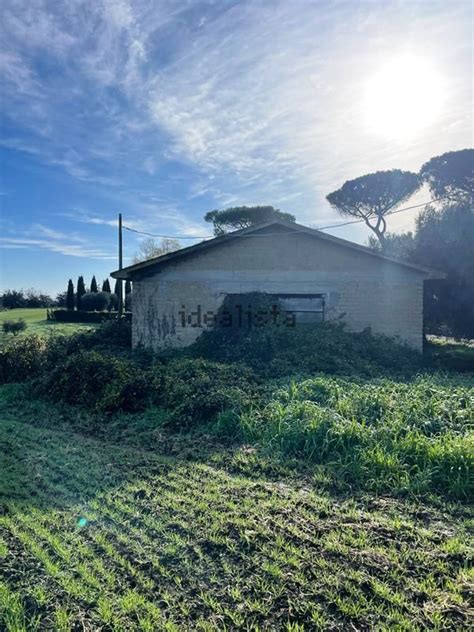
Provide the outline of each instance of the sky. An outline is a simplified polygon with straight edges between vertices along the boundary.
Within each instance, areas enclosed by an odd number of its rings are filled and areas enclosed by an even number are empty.
[[[2,0],[0,24],[0,289],[34,287],[53,294],[66,288],[68,278],[97,276],[100,281],[117,268],[117,214],[122,212],[125,226],[146,232],[183,237],[182,245],[189,245],[211,234],[213,228],[202,220],[207,210],[239,205],[268,204],[294,214],[299,222],[317,228],[343,221],[324,198],[349,179],[378,170],[397,168],[416,171],[432,156],[472,146],[472,5],[470,0],[187,0]],[[338,236],[364,244],[370,231],[361,224],[328,230]],[[390,218],[389,231],[412,229],[416,211],[406,211]],[[124,263],[129,264],[143,236],[124,231]],[[421,190],[409,204],[429,201],[429,192]]]

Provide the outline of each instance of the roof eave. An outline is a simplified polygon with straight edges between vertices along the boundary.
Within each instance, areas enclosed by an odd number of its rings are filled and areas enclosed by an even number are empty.
[[[331,235],[322,232],[316,229],[301,225],[296,223],[279,220],[264,223],[228,233],[154,258],[140,263],[117,270],[111,273],[112,279],[133,280],[133,276],[144,270],[205,249],[266,228],[273,225],[285,226],[294,231],[306,233],[313,236],[363,253],[393,264],[402,266],[426,275],[426,279],[444,279],[447,275],[443,272],[384,255],[362,245]]]

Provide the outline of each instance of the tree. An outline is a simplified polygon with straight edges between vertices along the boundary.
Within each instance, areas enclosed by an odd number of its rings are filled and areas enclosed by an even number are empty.
[[[118,296],[120,292],[120,288],[121,280],[119,279],[118,278],[115,282],[114,289],[114,293],[118,298]]]
[[[453,336],[474,338],[474,249],[472,245],[472,237],[474,233],[474,210],[467,201],[460,203],[451,203],[446,205],[439,211],[432,207],[428,207],[420,213],[416,221],[415,247],[412,258],[414,262],[446,272],[447,278],[425,282],[425,303],[424,308],[427,325],[433,332],[445,327]]]
[[[53,303],[53,299],[48,295],[34,289],[30,289],[26,292],[25,301],[25,306],[31,308],[50,307]]]
[[[126,296],[130,294],[131,294],[132,290],[131,281],[127,279],[125,282],[125,294]]]
[[[26,301],[24,294],[22,290],[7,290],[2,294],[1,300],[3,308],[8,309],[13,309],[18,308],[25,307]]]
[[[239,207],[231,207],[224,210],[216,210],[210,211],[204,216],[205,221],[213,224],[215,236],[224,234],[230,230],[241,229],[278,219],[285,221],[292,222],[296,221],[295,217],[289,213],[282,212],[272,206],[254,206],[252,207],[243,206]]]
[[[77,308],[78,310],[82,310],[82,297],[86,292],[84,280],[83,276],[82,275],[78,277],[77,286]]]
[[[66,299],[66,306],[68,310],[74,310],[75,302],[74,291],[74,287],[73,283],[71,279],[69,279],[68,283]]]
[[[111,290],[109,280],[107,277],[103,282],[102,285],[102,292],[111,293]]]
[[[391,257],[400,259],[411,260],[413,257],[415,245],[415,235],[411,232],[404,233],[385,233],[385,245],[384,254]],[[374,235],[370,235],[368,239],[368,246],[373,249],[379,252],[382,250],[380,242]]]
[[[109,306],[106,308],[110,311],[117,311],[118,307],[118,298],[117,294],[113,293],[109,294],[110,299]]]
[[[149,238],[144,240],[140,243],[139,248],[134,257],[133,262],[135,264],[155,258],[167,253],[180,249],[180,244],[178,240],[168,238],[164,238],[159,242],[153,238]]]
[[[447,197],[460,202],[465,201],[473,203],[474,197],[474,149],[465,149],[458,151],[452,151],[432,158],[421,167],[420,174],[422,178],[428,185],[433,196],[437,198],[442,197]]]
[[[91,292],[85,294],[82,298],[82,306],[83,310],[90,311],[104,311],[109,307],[111,294],[104,292]]]
[[[56,298],[55,303],[57,307],[66,307],[66,304],[67,292],[61,292],[56,295]]]
[[[425,328],[428,333],[438,333],[443,330],[457,337],[474,337],[474,248],[472,248],[472,236],[474,232],[474,211],[468,202],[445,204],[440,210],[430,206],[420,212],[416,220],[415,233],[387,234],[385,253],[426,267],[435,269],[446,273],[446,279],[427,280],[424,284],[424,306]],[[372,236],[369,240],[369,245],[380,251],[380,243]]]
[[[96,280],[95,275],[92,277],[90,289],[90,293],[97,293],[98,291],[97,281]]]
[[[382,249],[385,249],[386,215],[409,197],[420,187],[421,183],[419,176],[412,172],[397,170],[380,171],[362,176],[350,181],[346,181],[341,188],[327,195],[326,199],[341,215],[354,217],[362,219],[378,238]]]

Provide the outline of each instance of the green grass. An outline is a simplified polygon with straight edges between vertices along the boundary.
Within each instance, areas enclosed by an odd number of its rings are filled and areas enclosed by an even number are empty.
[[[148,436],[141,447],[124,417],[111,419],[112,426],[97,437],[86,436],[88,415],[76,409],[58,408],[28,399],[21,410],[14,411],[22,388],[10,386],[0,388],[0,629],[16,632],[34,630],[264,630],[371,629],[386,630],[467,629],[469,588],[474,578],[470,565],[472,557],[472,514],[466,505],[401,500],[379,495],[337,495],[324,485],[316,471],[304,474],[273,466],[266,469],[254,446],[223,447],[213,437],[166,434],[162,428],[162,411],[147,411],[141,422]],[[334,406],[346,406],[343,395]]]
[[[14,320],[23,319],[27,325],[27,329],[19,334],[21,336],[35,334],[45,336],[56,334],[71,334],[83,330],[93,329],[99,326],[95,324],[67,323],[61,323],[46,320],[47,309],[43,308],[20,308],[16,309],[0,311],[0,328],[3,322],[10,320]],[[13,336],[6,334],[0,329],[0,344]]]
[[[419,375],[410,381],[344,379],[322,375],[309,379],[292,382],[274,392],[267,406],[242,413],[237,426],[247,440],[258,443],[274,456],[280,454],[304,463],[322,465],[338,484],[380,492],[425,494],[433,492],[457,499],[466,500],[474,496],[474,380],[469,376]]]

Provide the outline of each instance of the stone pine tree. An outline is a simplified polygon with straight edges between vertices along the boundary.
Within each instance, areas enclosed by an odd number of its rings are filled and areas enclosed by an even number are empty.
[[[74,306],[75,302],[74,297],[74,287],[73,283],[71,279],[69,279],[68,284],[66,298],[66,306],[68,310],[74,310]]]
[[[459,202],[464,202],[472,206],[474,199],[474,148],[448,152],[439,156],[431,158],[428,162],[423,165],[420,171],[421,177],[428,185],[433,196],[437,198],[448,198],[452,201]]]
[[[350,181],[346,181],[341,188],[327,195],[326,199],[341,215],[358,218],[364,221],[377,237],[383,251],[386,246],[385,234],[387,226],[386,219],[387,214],[391,212],[401,203],[409,198],[422,184],[421,178],[415,173],[396,169],[389,171],[380,171],[362,176]]]
[[[91,282],[90,291],[92,293],[97,293],[98,291],[97,280],[96,282],[95,274],[92,278]]]
[[[109,279],[107,278],[103,281],[102,286],[102,292],[111,293],[111,289]]]
[[[86,290],[83,276],[79,276],[78,278],[77,285],[77,309],[80,310],[82,309],[82,297],[86,292]]]
[[[210,211],[204,216],[205,221],[213,224],[214,228],[214,234],[218,236],[233,230],[246,228],[261,223],[268,222],[272,220],[281,220],[291,222],[296,222],[295,218],[292,214],[280,211],[272,206],[254,206],[250,207],[244,206],[239,207],[233,207],[222,210],[216,210]]]

